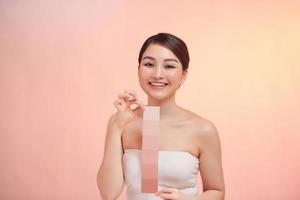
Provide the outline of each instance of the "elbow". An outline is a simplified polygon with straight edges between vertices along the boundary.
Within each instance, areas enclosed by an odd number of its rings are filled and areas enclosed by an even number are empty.
[[[223,200],[225,199],[225,188],[221,188],[223,189],[216,189],[215,191],[217,192],[218,196],[217,200],[218,199]]]
[[[120,193],[118,192],[109,191],[109,190],[102,188],[98,186],[99,192],[100,192],[100,196],[101,198],[99,199],[106,200],[117,200],[118,196],[119,198]]]
[[[106,200],[117,200],[118,196],[119,197],[123,190],[123,184],[111,185],[110,183],[109,185],[105,184],[101,184],[101,180],[98,176],[97,180],[97,184],[100,195],[101,198],[99,199]]]
[[[201,199],[206,199],[206,198],[208,199],[223,200],[225,199],[225,189],[208,189],[210,190],[205,190],[203,194],[199,196],[201,196],[200,200]]]
[[[225,189],[221,189],[223,190],[217,190],[219,194],[219,198],[220,200],[224,200],[225,198]]]
[[[218,191],[219,197],[218,199],[223,200],[225,199],[225,186],[223,183],[223,186],[218,188],[219,189],[216,189],[217,193]]]
[[[226,199],[225,198],[225,184],[222,189],[220,191],[222,194],[222,200]]]
[[[115,193],[107,191],[101,190],[100,191],[100,196],[102,200],[118,200],[116,199],[120,196],[121,192],[117,192],[117,194],[115,191]]]
[[[105,195],[100,194],[101,199],[104,200],[116,200],[117,198],[117,196]]]
[[[225,198],[225,190],[221,190],[220,192],[221,194],[221,198],[219,199],[224,200]]]
[[[216,195],[215,199],[221,200],[225,200],[225,190],[215,190],[215,195],[216,193],[215,197]]]

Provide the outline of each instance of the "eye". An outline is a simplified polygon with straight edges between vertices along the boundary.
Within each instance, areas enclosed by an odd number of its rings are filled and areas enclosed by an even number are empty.
[[[151,63],[146,63],[145,62],[144,66],[150,67],[154,65]]]
[[[175,67],[171,65],[167,65],[164,67],[171,69],[171,68],[175,68]]]

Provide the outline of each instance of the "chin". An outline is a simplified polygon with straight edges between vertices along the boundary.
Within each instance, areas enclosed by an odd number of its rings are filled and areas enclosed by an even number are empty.
[[[167,96],[153,95],[148,95],[151,96],[153,99],[158,100],[162,100],[167,99]]]
[[[171,94],[167,93],[163,93],[161,94],[153,92],[147,92],[147,95],[156,100],[161,101],[165,100],[169,98],[170,98]]]

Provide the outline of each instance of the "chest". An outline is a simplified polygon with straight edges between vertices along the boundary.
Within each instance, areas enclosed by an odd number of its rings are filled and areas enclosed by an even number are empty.
[[[192,152],[196,152],[198,147],[197,146],[198,144],[195,139],[196,135],[188,124],[184,123],[174,123],[170,124],[164,123],[160,123],[159,147],[162,151],[163,149],[168,150],[179,150]],[[138,120],[132,123],[125,127],[122,133],[122,143],[124,149],[142,149],[142,120]]]

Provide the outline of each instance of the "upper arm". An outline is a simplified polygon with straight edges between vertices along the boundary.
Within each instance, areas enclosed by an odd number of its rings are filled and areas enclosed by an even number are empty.
[[[202,180],[203,188],[204,191],[209,190],[220,190],[224,191],[225,188],[222,165],[221,144],[219,136],[216,127],[210,122],[205,128],[200,135],[201,145],[201,152],[199,158],[199,164],[200,172]]]

